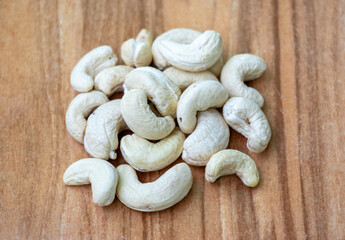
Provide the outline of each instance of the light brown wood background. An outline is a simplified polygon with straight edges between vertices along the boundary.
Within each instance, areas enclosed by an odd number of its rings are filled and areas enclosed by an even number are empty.
[[[294,0],[290,1],[261,0],[203,1],[192,0],[154,1],[72,1],[68,0],[34,1],[2,1],[0,3],[0,162],[0,239],[7,239],[323,239],[345,239],[345,123],[345,2],[333,0],[323,1]],[[142,27],[148,28],[156,36],[172,28],[183,27],[201,30],[214,29],[223,35],[223,55],[225,59],[234,54],[249,52],[258,55],[266,61],[268,69],[263,77],[248,84],[259,90],[266,100],[263,109],[268,118],[274,135],[267,150],[260,154],[248,153],[245,138],[231,130],[230,147],[249,154],[256,162],[261,174],[261,183],[253,189],[244,186],[236,176],[224,177],[212,185],[204,181],[204,168],[192,167],[194,182],[192,190],[182,202],[165,211],[153,213],[142,213],[131,210],[117,200],[109,207],[102,208],[92,204],[92,194],[89,186],[77,187],[66,187],[61,180],[65,169],[73,162],[88,155],[82,146],[70,137],[65,127],[64,116],[69,103],[77,93],[71,88],[69,81],[70,72],[81,56],[93,48],[102,44],[110,44],[119,57],[121,42],[136,35]],[[163,171],[138,175],[142,181],[152,181],[161,175]],[[111,161],[117,166],[122,160]]]

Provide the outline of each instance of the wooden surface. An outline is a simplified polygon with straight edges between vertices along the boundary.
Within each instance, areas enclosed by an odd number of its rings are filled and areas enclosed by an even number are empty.
[[[234,0],[230,1],[152,1],[31,1],[2,1],[0,3],[0,111],[1,115],[0,156],[0,239],[7,239],[323,239],[345,239],[345,189],[344,182],[345,156],[345,1],[249,1]],[[204,181],[204,168],[192,167],[194,182],[192,190],[182,202],[167,210],[155,213],[140,213],[127,208],[117,198],[111,206],[103,208],[93,205],[90,186],[66,187],[62,181],[63,172],[73,162],[88,155],[82,146],[70,137],[65,127],[64,118],[69,103],[77,93],[72,90],[68,78],[73,67],[83,54],[95,47],[104,44],[111,45],[119,57],[121,42],[136,35],[142,27],[148,28],[156,36],[172,28],[183,27],[201,30],[214,29],[223,35],[223,55],[225,59],[234,54],[249,52],[258,55],[266,61],[268,69],[263,77],[248,84],[258,89],[265,99],[263,110],[268,118],[274,135],[267,150],[260,154],[249,154],[256,162],[261,174],[261,181],[258,187],[253,189],[246,187],[236,176],[224,177],[212,185]],[[244,137],[232,131],[229,147],[248,153]],[[159,177],[164,171],[138,175],[142,181],[152,181]],[[116,166],[124,160],[111,161]]]

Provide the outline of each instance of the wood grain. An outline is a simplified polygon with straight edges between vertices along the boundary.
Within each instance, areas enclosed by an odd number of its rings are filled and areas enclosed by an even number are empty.
[[[345,239],[345,121],[345,2],[340,0],[318,1],[279,1],[221,0],[207,1],[187,0],[161,1],[157,0],[141,1],[54,1],[0,1],[0,110],[1,116],[0,159],[0,239],[7,239],[323,239]],[[109,207],[101,208],[92,204],[90,186],[68,187],[63,185],[62,176],[66,168],[73,162],[88,155],[82,146],[69,136],[64,123],[64,116],[69,103],[77,93],[72,90],[69,81],[70,72],[81,56],[91,49],[102,44],[110,44],[119,56],[121,43],[127,39],[136,35],[143,26],[149,29],[156,36],[172,28],[183,27],[201,30],[214,29],[223,35],[223,55],[226,59],[231,55],[247,52],[260,56],[266,61],[268,69],[263,77],[248,84],[265,96],[264,110],[271,124],[273,136],[267,150],[260,154],[248,153],[245,138],[231,130],[230,147],[249,154],[256,162],[261,174],[261,183],[254,189],[246,188],[236,176],[224,177],[212,185],[204,181],[204,168],[193,167],[194,185],[188,196],[177,205],[165,211],[154,213],[140,213],[127,208],[117,200]],[[139,174],[141,181],[151,181],[159,177],[164,171]],[[111,161],[116,166],[124,160]]]

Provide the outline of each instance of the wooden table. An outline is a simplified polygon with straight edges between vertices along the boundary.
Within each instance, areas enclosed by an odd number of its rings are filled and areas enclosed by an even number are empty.
[[[72,1],[68,0],[54,1],[0,1],[0,110],[1,114],[0,161],[0,239],[252,239],[345,239],[345,123],[345,5],[344,1],[239,1],[179,1]],[[248,84],[260,92],[265,98],[264,111],[271,125],[273,136],[267,150],[260,154],[249,153],[246,147],[246,139],[232,130],[229,147],[249,154],[256,162],[261,174],[260,185],[254,189],[246,187],[236,176],[223,177],[212,185],[204,180],[204,167],[192,167],[194,182],[192,190],[182,202],[167,210],[154,213],[142,213],[126,208],[117,198],[111,206],[102,208],[93,204],[90,186],[66,187],[61,180],[65,169],[76,160],[89,156],[82,146],[70,137],[65,127],[64,118],[69,103],[77,94],[70,85],[69,78],[72,69],[81,56],[93,48],[103,44],[111,45],[119,57],[121,43],[134,36],[145,26],[156,36],[172,28],[182,27],[200,30],[214,29],[223,35],[223,57],[227,59],[234,54],[249,52],[258,55],[266,61],[268,69],[263,77]],[[140,179],[145,182],[156,180],[164,171],[139,174]],[[125,161],[121,158],[111,162],[116,166]]]

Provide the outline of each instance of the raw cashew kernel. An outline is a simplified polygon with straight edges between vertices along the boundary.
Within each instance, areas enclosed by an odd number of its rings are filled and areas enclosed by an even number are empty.
[[[117,193],[118,199],[128,207],[132,209],[144,212],[152,212],[166,209],[178,203],[187,195],[191,188],[193,180],[191,171],[188,165],[184,163],[181,163],[174,166],[164,173],[160,178],[153,182],[147,183],[141,183],[138,178],[134,169],[126,164],[120,165],[117,169],[119,176],[119,182],[117,188]]]
[[[205,166],[213,154],[217,153],[219,151],[224,149],[228,146],[230,135],[229,127],[224,120],[222,116],[217,110],[213,109],[208,110],[203,112],[198,112],[197,125],[193,133],[188,136],[183,145],[183,150],[182,159],[190,165],[201,166]]]
[[[138,67],[149,66],[152,60],[152,55],[151,48],[153,40],[152,34],[147,30],[146,29],[142,29],[138,35],[136,39],[130,39],[124,42],[121,47],[121,56],[126,65],[133,67]]]
[[[110,158],[113,159],[117,159],[116,150],[118,146],[118,133],[126,128],[126,124],[123,119],[121,113],[121,100],[117,99],[106,103],[97,108],[89,117],[87,121],[87,125],[85,133],[84,142],[84,146],[86,150],[91,156],[107,160]]]
[[[171,116],[161,117],[157,117],[151,110],[147,101],[147,95],[145,91],[141,89],[133,89],[125,92],[121,102],[121,112],[124,119],[128,127],[136,134],[141,137],[152,140],[158,140],[162,139],[166,137],[174,130],[175,126],[174,120]]]
[[[109,101],[105,94],[99,91],[92,91],[87,93],[82,93],[76,96],[71,102],[66,112],[65,121],[67,129],[71,136],[76,140],[82,144],[84,139],[84,134],[86,127],[87,123],[86,119],[93,110],[99,106]]]
[[[158,46],[158,48],[162,56],[172,65],[180,69],[193,72],[205,70],[213,66],[217,62],[221,55],[222,49],[222,38],[220,34],[214,31],[206,31],[199,36],[189,44],[184,44],[168,40],[162,40]]]
[[[181,70],[174,67],[169,67],[163,71],[164,74],[168,76],[168,77],[173,83],[179,87],[181,91],[183,91],[189,86],[195,82],[205,80],[213,80],[218,81],[217,77],[212,73],[211,72],[206,70],[201,72],[190,72]]]
[[[94,77],[100,72],[104,69],[110,67],[115,66],[118,60],[117,56],[113,52],[112,48],[109,46],[101,46],[92,50],[82,57],[76,65],[73,70],[71,74],[71,79],[70,77],[71,84],[74,89],[79,92],[87,92],[93,89],[94,83]]]
[[[213,108],[222,107],[228,98],[228,93],[220,82],[209,80],[196,82],[189,86],[182,94],[178,103],[177,110],[177,119],[179,126],[183,132],[188,134],[192,132],[196,125],[197,121],[196,117],[197,111],[204,111],[209,108]]]
[[[242,181],[246,186],[250,187],[254,187],[258,184],[260,179],[258,170],[254,161],[247,155],[239,151],[226,149],[219,152],[213,155],[207,164],[205,170],[205,177],[208,182],[215,182],[219,177],[227,175],[236,174]]]
[[[129,72],[133,70],[133,68],[128,66],[120,65],[118,66],[111,67],[105,69],[98,74],[95,79],[95,89],[104,92],[108,97],[112,95],[113,93],[124,90],[123,89],[123,85],[125,81],[126,76]]]
[[[108,162],[104,160],[95,158],[85,158],[71,164],[64,173],[63,180],[66,185],[83,185],[91,183],[93,198],[93,202],[101,206],[106,206],[110,205],[113,201],[115,197],[116,189],[118,181],[118,175],[116,170],[114,166]]]
[[[218,78],[220,77],[223,66],[224,65],[222,56],[220,56],[220,57],[216,63],[208,69],[211,73],[212,73]]]
[[[260,108],[264,105],[264,100],[260,93],[256,89],[246,86],[243,81],[247,81],[256,79],[260,77],[264,73],[266,69],[266,65],[263,59],[254,55],[248,54],[240,54],[232,57],[227,61],[223,68],[221,75],[221,81],[222,83],[229,93],[229,97],[242,97],[247,98],[253,100]]]
[[[180,97],[181,93],[180,89],[172,82],[170,80],[165,74],[158,70],[154,68],[150,67],[142,67],[134,70],[129,73],[126,78],[125,82],[125,86],[126,90],[135,89],[143,89],[147,94],[148,98],[156,107],[159,112],[162,116],[169,116],[176,117],[176,109],[179,97]]]
[[[182,151],[185,136],[179,129],[175,129],[169,136],[163,139],[156,143],[152,143],[147,140],[136,135],[136,134],[124,136],[121,140],[120,148],[123,156],[127,163],[128,163],[134,168],[139,171],[144,172],[160,170],[171,164],[173,162],[179,157]]]
[[[248,138],[247,146],[250,151],[255,153],[259,153],[265,150],[268,144],[271,137],[271,130],[267,119],[265,115],[258,105],[253,101],[249,99],[245,98],[238,97],[234,97],[229,99],[226,103],[223,108],[223,115],[225,120],[229,125],[233,129]]]

